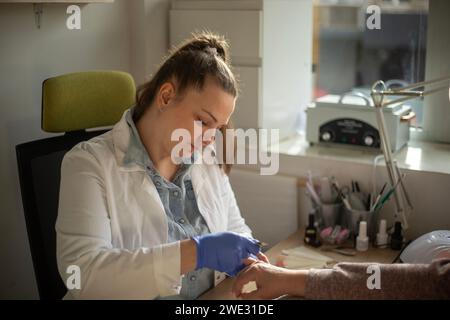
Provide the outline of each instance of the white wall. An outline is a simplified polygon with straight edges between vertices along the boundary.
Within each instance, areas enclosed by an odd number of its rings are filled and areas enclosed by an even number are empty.
[[[450,7],[450,1],[446,0],[430,0],[427,41],[426,66],[426,80],[433,80],[450,75],[450,21],[449,17]],[[450,110],[449,93],[446,89],[437,93],[425,97],[424,106],[424,130],[426,134],[426,138],[432,141],[450,142]]]
[[[91,4],[82,6],[82,29],[78,31],[69,31],[66,27],[66,5],[52,4],[45,4],[41,30],[35,27],[32,4],[0,4],[0,238],[0,298],[17,298],[26,299],[38,297],[26,232],[18,179],[15,150],[17,144],[49,136],[40,130],[41,105],[41,84],[44,79],[64,73],[94,69],[115,69],[130,72],[130,47],[128,5],[125,0],[117,0],[112,4]]]
[[[131,73],[133,74],[137,84],[140,84],[149,79],[152,74],[156,71],[158,66],[166,55],[169,44],[169,16],[170,0],[133,0],[129,2],[129,9],[131,33]]]
[[[295,232],[298,228],[297,180],[296,177],[259,175],[259,172],[253,172],[246,170],[241,170],[236,167],[231,170],[230,181],[233,189],[242,215],[251,229],[254,237],[272,246],[283,240],[289,235]]]

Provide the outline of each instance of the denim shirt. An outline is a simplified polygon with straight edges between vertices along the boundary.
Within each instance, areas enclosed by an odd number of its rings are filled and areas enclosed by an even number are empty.
[[[191,165],[187,164],[181,164],[173,180],[169,181],[160,175],[154,166],[141,140],[132,117],[133,108],[126,114],[126,119],[130,129],[130,141],[124,159],[124,165],[135,163],[144,167],[147,173],[153,182],[157,190],[165,210],[168,222],[168,239],[169,243],[190,238],[192,236],[210,233],[209,229],[198,208],[197,202],[193,188],[190,173]],[[179,295],[167,297],[163,299],[194,299],[214,286],[214,270],[204,268],[185,274],[182,280],[182,287]]]

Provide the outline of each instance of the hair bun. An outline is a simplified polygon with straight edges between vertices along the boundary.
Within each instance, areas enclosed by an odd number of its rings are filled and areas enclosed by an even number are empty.
[[[192,50],[197,50],[202,51],[206,53],[220,57],[223,61],[229,64],[229,51],[228,53],[229,46],[226,39],[222,36],[208,31],[203,31],[201,32],[192,33],[192,37],[185,42],[179,49],[179,51]]]
[[[208,47],[204,50],[208,53],[212,55],[218,55],[217,48],[213,47]]]

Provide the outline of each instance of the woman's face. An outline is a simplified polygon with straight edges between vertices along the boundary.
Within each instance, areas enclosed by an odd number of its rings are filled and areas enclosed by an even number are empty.
[[[184,147],[178,156],[186,157],[190,157],[194,151],[205,147],[214,141],[215,131],[221,127],[227,124],[235,108],[235,97],[222,89],[215,81],[208,77],[202,90],[191,88],[187,88],[182,96],[177,96],[174,85],[168,82],[162,85],[158,93],[157,104],[161,110],[158,114],[158,125],[163,138],[164,152],[172,153],[172,150],[180,141],[171,141],[172,133],[177,129],[185,129],[190,134],[190,141],[182,141]]]

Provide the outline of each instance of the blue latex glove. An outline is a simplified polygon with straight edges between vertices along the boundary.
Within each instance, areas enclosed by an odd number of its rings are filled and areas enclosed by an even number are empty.
[[[227,273],[228,275],[233,276],[237,275],[245,266],[242,261],[249,257],[255,257],[260,251],[259,243],[257,240],[243,236],[233,232],[221,232],[200,236],[196,236],[192,238],[197,244],[197,269],[204,268],[208,268]]]

